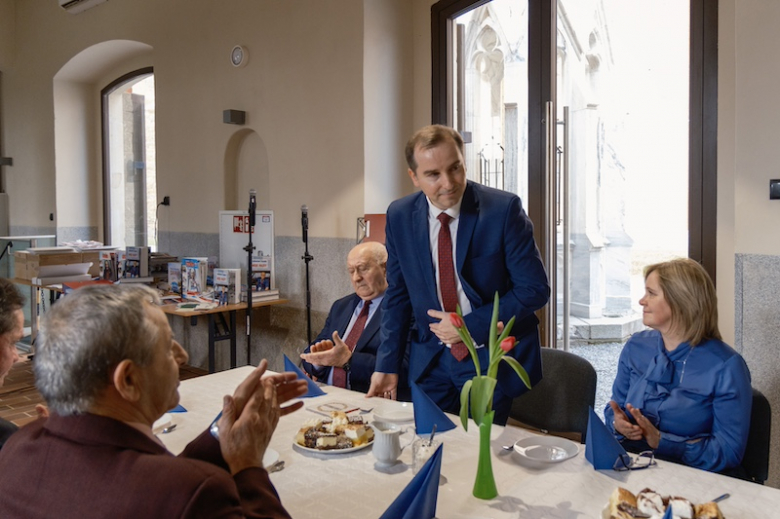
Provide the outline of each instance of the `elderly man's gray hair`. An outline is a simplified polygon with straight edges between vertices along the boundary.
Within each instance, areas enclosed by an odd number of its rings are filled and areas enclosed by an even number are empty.
[[[157,292],[143,285],[121,285],[97,285],[83,287],[65,296],[54,305],[42,321],[37,341],[34,368],[37,387],[52,411],[62,416],[87,412],[94,400],[111,382],[112,369],[126,358],[142,366],[151,363],[159,330],[147,316],[148,305],[160,301]]]

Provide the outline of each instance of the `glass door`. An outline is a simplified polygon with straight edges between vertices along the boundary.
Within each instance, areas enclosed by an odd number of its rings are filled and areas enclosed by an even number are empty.
[[[622,345],[630,334],[643,328],[638,301],[644,290],[643,267],[657,261],[690,255],[715,272],[704,252],[707,236],[701,208],[705,194],[701,152],[710,138],[695,107],[712,101],[690,77],[703,81],[706,70],[701,58],[691,61],[701,50],[691,31],[707,23],[708,14],[701,1],[657,0],[566,0],[535,2],[524,0],[448,0],[434,5],[433,57],[434,61],[434,121],[452,125],[464,135],[468,179],[518,194],[535,225],[537,241],[547,267],[554,296],[541,315],[543,344],[587,356],[600,372],[600,400],[607,396]]]
[[[568,349],[569,343],[619,342],[642,326],[638,301],[644,290],[643,268],[660,260],[688,256],[688,169],[689,61],[690,23],[689,4],[673,0],[639,0],[628,3],[618,0],[588,2],[559,0],[557,23],[557,118],[558,141],[556,167],[557,198],[556,227],[558,259],[558,309],[557,344]]]

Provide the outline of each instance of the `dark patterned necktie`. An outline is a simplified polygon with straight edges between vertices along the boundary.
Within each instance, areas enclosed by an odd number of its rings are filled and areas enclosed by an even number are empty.
[[[440,288],[445,312],[451,313],[456,311],[458,303],[457,290],[452,254],[452,241],[449,227],[449,223],[452,218],[443,211],[437,218],[441,222],[441,226],[438,236],[438,259],[440,279]],[[468,356],[468,350],[466,346],[462,341],[451,345],[450,350],[452,354],[459,362]]]
[[[368,317],[370,305],[370,301],[365,301],[363,307],[350,332],[344,341],[351,351],[353,351],[366,324]],[[332,381],[334,386],[346,388],[346,373],[341,367],[333,367],[333,377]]]

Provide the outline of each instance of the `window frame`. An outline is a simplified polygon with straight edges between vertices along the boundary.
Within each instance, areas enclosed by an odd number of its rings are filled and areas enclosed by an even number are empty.
[[[122,85],[132,80],[155,74],[153,67],[145,67],[127,73],[113,81],[106,86],[101,90],[101,134],[102,154],[101,158],[102,164],[103,198],[103,241],[107,244],[112,244],[110,215],[111,215],[110,179],[109,162],[110,144],[108,136],[109,119],[108,96]]]
[[[689,257],[701,263],[715,282],[716,278],[717,234],[717,142],[718,92],[718,0],[690,0],[689,141],[689,174],[688,243]],[[543,121],[545,102],[552,100],[555,94],[555,45],[557,0],[540,1],[529,1],[529,78],[533,78],[529,85],[529,120]],[[440,0],[431,7],[432,97],[432,123],[448,124],[451,70],[448,43],[451,39],[452,18],[485,4],[491,0]],[[542,175],[544,168],[544,126],[540,124],[529,127],[529,172],[540,172],[529,176],[528,196],[541,203],[530,204],[529,216],[535,223],[535,239],[542,248],[542,221],[547,212]]]

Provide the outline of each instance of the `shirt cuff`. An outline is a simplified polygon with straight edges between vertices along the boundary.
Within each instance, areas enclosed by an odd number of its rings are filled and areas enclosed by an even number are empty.
[[[680,442],[674,441],[665,433],[661,432],[660,436],[661,436],[658,447],[655,449],[655,453],[668,458],[677,459],[681,459],[685,453],[686,445],[685,441]]]

